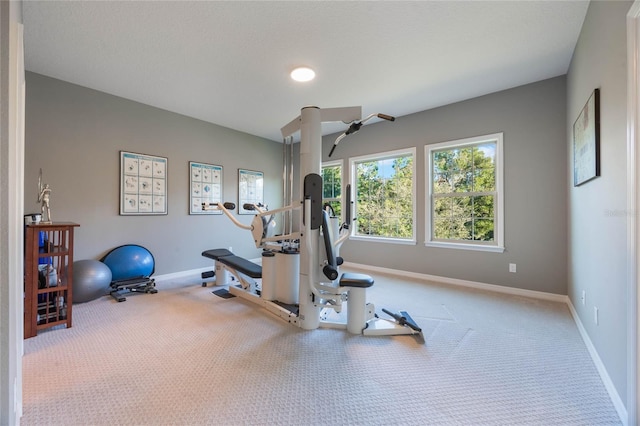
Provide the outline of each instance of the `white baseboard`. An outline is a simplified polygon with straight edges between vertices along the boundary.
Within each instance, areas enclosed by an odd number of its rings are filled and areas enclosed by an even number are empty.
[[[213,264],[211,266],[200,268],[189,270],[181,271],[173,273],[158,275],[154,275],[153,278],[157,281],[165,281],[174,279],[187,277],[192,275],[196,275],[200,276],[201,272],[213,271]]]
[[[566,303],[569,301],[568,296],[530,290],[513,288],[502,286],[471,281],[418,273],[349,262],[345,262],[343,266],[358,270],[375,272],[387,275],[391,275],[455,285],[471,288],[479,289],[501,293],[521,296]],[[155,281],[162,281],[195,275],[199,275],[204,272],[213,270],[213,265],[210,266],[160,275],[154,275]],[[260,264],[262,258],[250,259],[255,263]]]
[[[570,299],[568,299],[567,304],[575,323],[596,367],[606,389],[623,424],[623,425],[627,426],[628,422],[628,414],[624,404],[617,391],[599,355],[580,319]]]
[[[175,279],[188,277],[194,275],[200,276],[202,272],[214,271],[214,265],[212,265],[205,267],[188,270],[173,273],[158,275],[154,275],[153,278],[157,281],[165,281]],[[256,258],[252,259],[248,259],[252,262],[257,264],[261,264],[263,258]]]
[[[465,280],[444,277],[386,268],[366,265],[348,262],[344,262],[344,267],[366,271],[370,271],[388,275],[393,275],[422,280],[455,285],[469,288],[480,289],[495,292],[539,299],[565,303],[569,300],[568,296],[544,292],[508,287]]]

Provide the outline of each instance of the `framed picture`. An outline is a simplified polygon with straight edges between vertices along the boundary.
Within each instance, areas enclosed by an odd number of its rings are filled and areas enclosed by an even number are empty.
[[[238,214],[255,214],[255,211],[243,209],[244,204],[264,204],[263,195],[264,197],[263,188],[264,178],[262,172],[242,169],[238,169]]]
[[[168,162],[167,158],[143,154],[120,151],[120,215],[167,215],[167,184]]]
[[[600,129],[599,96],[599,89],[595,89],[584,106],[573,126],[574,170],[574,186],[578,186],[589,181],[600,175]]]
[[[190,207],[189,214],[222,214],[222,211],[215,209],[210,209],[222,201],[222,190],[223,170],[222,166],[210,164],[194,162],[189,162],[190,178]]]

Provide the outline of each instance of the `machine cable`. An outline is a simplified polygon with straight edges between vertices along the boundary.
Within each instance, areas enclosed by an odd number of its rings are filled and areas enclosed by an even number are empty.
[[[351,123],[350,127],[336,139],[327,157],[331,157],[333,153],[339,142],[347,136],[356,132],[359,131],[362,125],[369,120],[375,117],[383,119],[389,121],[395,121],[395,117],[386,114],[378,113],[373,113],[368,116],[364,119],[359,121],[355,121]]]

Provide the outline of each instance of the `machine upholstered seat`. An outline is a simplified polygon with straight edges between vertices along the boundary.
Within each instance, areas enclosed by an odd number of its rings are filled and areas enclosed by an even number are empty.
[[[371,287],[374,283],[373,278],[369,276],[364,274],[354,273],[343,273],[339,281],[339,287],[347,287],[366,288]]]
[[[221,257],[230,256],[234,254],[232,252],[228,250],[223,248],[218,248],[220,249],[213,249],[207,250],[202,252],[202,256],[215,260],[217,260]]]

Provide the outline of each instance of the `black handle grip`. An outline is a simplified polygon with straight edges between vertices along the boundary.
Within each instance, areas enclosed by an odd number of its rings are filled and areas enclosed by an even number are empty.
[[[407,326],[418,332],[422,332],[422,329],[415,324],[410,321],[407,320],[407,318],[401,315],[393,313],[389,311],[382,307],[382,311],[395,319],[400,325]]]
[[[346,189],[346,206],[345,223],[347,227],[351,224],[352,220],[352,210],[351,189],[351,184],[347,184]]]
[[[337,145],[334,144],[330,151],[328,155],[328,157],[331,157]]]
[[[345,133],[345,135],[349,135],[358,131],[359,131],[363,123],[361,122],[352,122],[350,126]]]
[[[255,210],[255,208],[254,204],[246,203],[244,204],[243,205],[243,209],[246,210]]]
[[[386,120],[391,121],[395,121],[395,117],[388,115],[380,113],[376,115],[378,116],[376,117]]]
[[[392,317],[397,321],[399,321],[403,318],[401,316],[392,312],[391,312],[384,308],[382,308],[382,311],[388,315]]]
[[[234,203],[230,202],[226,202],[222,205],[227,209],[229,210],[233,210],[237,207],[236,206]]]

